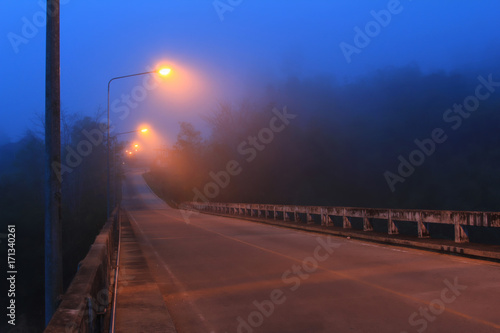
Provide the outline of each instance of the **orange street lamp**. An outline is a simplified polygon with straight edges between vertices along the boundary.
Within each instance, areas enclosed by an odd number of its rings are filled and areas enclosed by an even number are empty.
[[[170,74],[171,70],[170,68],[163,68],[159,70],[159,74],[163,75],[161,76],[166,76]]]

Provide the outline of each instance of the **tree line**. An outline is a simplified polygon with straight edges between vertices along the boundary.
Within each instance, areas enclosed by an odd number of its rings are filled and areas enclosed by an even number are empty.
[[[44,142],[41,135],[30,130],[19,142],[3,144],[0,148],[1,163],[0,170],[0,189],[2,196],[0,203],[2,234],[9,224],[16,225],[16,258],[18,270],[16,285],[16,328],[26,332],[41,332],[44,328]],[[84,142],[89,141],[87,134],[102,127],[101,123],[90,117],[70,117],[63,123],[62,144],[62,192],[62,216],[63,278],[65,291],[77,270],[78,264],[85,256],[98,233],[106,221],[106,148],[102,140],[91,147]],[[0,238],[1,253],[7,253],[5,240]],[[7,332],[11,326],[0,327],[0,331]],[[8,304],[3,304],[6,299],[2,297],[2,307]],[[79,154],[79,159],[75,159],[74,153]],[[73,162],[69,167],[67,161]],[[3,278],[2,285],[7,280]]]
[[[152,165],[150,173],[146,177],[172,206],[183,201],[205,201],[394,208],[472,210],[497,211],[500,192],[500,177],[497,171],[500,160],[500,133],[497,129],[500,119],[500,75],[487,71],[476,73],[445,72],[423,73],[415,64],[400,68],[386,68],[346,84],[340,84],[332,77],[299,78],[291,77],[281,84],[269,85],[264,96],[240,104],[220,103],[205,119],[212,133],[205,139],[191,123],[181,123],[177,143],[169,150],[167,163]],[[481,99],[474,111],[467,111],[477,88],[483,80],[494,82],[479,91],[488,98]],[[285,123],[272,119],[284,110],[294,118]],[[459,128],[456,119],[451,121],[452,117],[461,117]],[[231,174],[227,164],[235,163]],[[462,113],[455,110],[462,105]]]

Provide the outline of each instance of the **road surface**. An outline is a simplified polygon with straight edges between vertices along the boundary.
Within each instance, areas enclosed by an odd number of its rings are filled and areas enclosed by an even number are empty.
[[[129,172],[124,185],[124,206],[128,211],[131,223],[140,239],[151,271],[178,332],[245,332],[408,332],[500,332],[500,264],[490,262],[310,233],[230,218],[184,212],[169,208],[151,192],[138,172]]]

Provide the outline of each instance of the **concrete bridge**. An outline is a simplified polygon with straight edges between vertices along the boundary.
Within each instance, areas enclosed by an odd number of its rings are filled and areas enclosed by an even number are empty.
[[[122,210],[115,213],[96,240],[45,332],[96,332],[108,330],[110,325],[118,332],[396,332],[500,332],[500,263],[492,259],[500,259],[500,247],[468,243],[468,227],[496,228],[500,226],[498,213],[434,211],[413,211],[336,207],[317,207],[206,203],[184,203],[181,210],[171,209],[151,192],[138,172],[130,172],[124,183]],[[451,226],[454,237],[450,240],[431,240],[432,224],[445,224]],[[406,227],[414,228],[415,234],[397,235]],[[446,251],[471,255],[467,256],[445,254]],[[113,286],[115,272],[118,282]]]

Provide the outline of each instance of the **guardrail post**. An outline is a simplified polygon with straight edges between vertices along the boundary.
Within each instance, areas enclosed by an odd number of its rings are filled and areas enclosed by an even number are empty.
[[[392,210],[389,210],[388,213],[388,234],[399,234],[399,231],[397,227],[392,218]]]
[[[310,210],[308,207],[306,210],[307,220],[307,224],[314,224],[314,220],[311,213],[310,214]]]
[[[370,220],[366,215],[366,210],[363,210],[363,230],[366,231],[373,231],[373,226]]]
[[[294,221],[296,222],[300,222],[300,216],[298,212],[298,208],[299,207],[295,206],[294,211]]]
[[[426,238],[430,237],[430,234],[427,225],[427,223],[424,223],[423,220],[422,212],[418,212],[418,237],[421,238]]]
[[[346,210],[344,207],[343,212],[343,228],[348,228],[348,229],[352,228],[352,227],[351,223],[349,219],[346,215]]]
[[[276,208],[276,206],[273,206],[273,210],[274,214],[273,216],[274,220],[277,220],[277,213],[278,215]]]
[[[469,239],[467,231],[467,226],[459,224],[461,223],[460,219],[458,214],[453,214],[452,212],[453,217],[453,221],[455,229],[455,242],[459,243],[468,242],[469,242]]]
[[[330,216],[328,212],[328,208],[322,208],[322,225],[327,226],[333,226],[333,220]]]
[[[287,208],[287,206],[283,206],[283,219],[285,222],[290,221],[290,219],[288,215]]]

